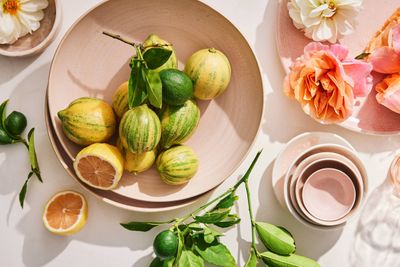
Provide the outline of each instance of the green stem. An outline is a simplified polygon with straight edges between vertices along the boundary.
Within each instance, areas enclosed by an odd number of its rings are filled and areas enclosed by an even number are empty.
[[[197,214],[205,209],[219,200],[236,191],[237,189],[242,183],[247,182],[250,175],[258,159],[262,152],[262,150],[260,150],[257,154],[255,158],[253,160],[250,166],[243,177],[232,187],[230,188],[221,195],[217,197],[209,202],[203,205],[194,211],[181,218],[176,219],[175,222],[175,226],[176,226]]]
[[[239,180],[233,188],[234,188],[235,191],[240,185],[241,184],[247,180],[248,180],[249,177],[258,159],[262,152],[262,150],[260,150],[257,154],[253,161],[252,162],[250,166],[243,177]]]
[[[251,230],[252,244],[251,246],[254,251],[255,252],[257,257],[259,257],[259,253],[257,250],[255,240],[255,222],[252,209],[251,196],[251,195],[248,183],[248,179],[245,179],[245,183],[244,181],[246,192],[248,206],[248,210],[251,223]]]
[[[234,192],[234,187],[230,188],[225,192],[221,195],[201,206],[197,209],[181,218],[176,219],[175,222],[175,226],[176,226],[190,218],[194,217],[194,216],[208,207],[224,197]]]

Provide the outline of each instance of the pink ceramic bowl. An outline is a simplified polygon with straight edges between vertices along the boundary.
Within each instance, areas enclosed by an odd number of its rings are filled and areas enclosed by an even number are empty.
[[[275,196],[281,205],[285,208],[284,193],[284,188],[285,176],[291,164],[301,155],[306,151],[320,145],[331,144],[335,144],[344,146],[350,149],[354,150],[354,149],[349,142],[339,135],[327,132],[308,132],[298,135],[291,139],[281,151],[276,158],[274,162],[272,174],[272,184]]]
[[[81,147],[73,143],[65,137],[57,113],[77,98],[85,96],[101,98],[110,103],[114,92],[119,85],[128,80],[130,72],[129,61],[133,54],[133,50],[130,46],[103,35],[102,31],[113,32],[135,42],[142,42],[150,33],[154,33],[173,44],[179,61],[180,70],[191,54],[202,48],[213,47],[225,53],[232,65],[232,77],[228,88],[223,94],[211,101],[198,101],[201,111],[201,120],[195,133],[187,143],[196,153],[200,161],[198,173],[186,184],[181,186],[171,186],[162,182],[155,168],[137,175],[125,173],[120,182],[120,186],[112,192],[131,199],[152,202],[164,202],[179,201],[200,195],[216,187],[233,174],[248,154],[251,149],[260,127],[263,112],[264,100],[262,81],[257,61],[249,45],[239,30],[223,16],[200,1],[186,0],[149,0],[145,1],[133,0],[114,0],[102,2],[80,18],[64,36],[54,56],[49,75],[48,92],[48,101],[51,123],[55,130],[56,137],[69,157],[73,160]]]
[[[283,197],[285,206],[295,218],[304,224],[312,228],[322,230],[327,230],[339,228],[344,226],[345,222],[339,224],[328,226],[319,225],[305,216],[301,210],[299,204],[294,199],[295,197],[294,184],[295,186],[294,173],[299,166],[304,160],[313,155],[320,152],[333,152],[345,156],[356,166],[353,170],[358,170],[360,174],[356,176],[362,178],[359,179],[359,187],[364,197],[368,189],[368,183],[366,171],[364,166],[352,147],[350,148],[335,144],[318,144],[320,145],[313,146],[307,149],[295,159],[289,167],[285,175],[283,187]],[[363,203],[365,198],[363,197],[358,200],[357,208],[352,210],[351,213],[352,214],[359,210]],[[299,175],[299,173],[295,175]]]
[[[296,176],[295,187],[291,193],[295,195],[294,200],[301,213],[304,214],[307,219],[319,224],[328,226],[341,224],[347,221],[357,212],[361,205],[364,197],[363,185],[361,175],[359,171],[352,161],[339,154],[330,152],[326,153],[318,153],[322,156],[321,154],[325,154],[325,156],[318,159],[312,162],[300,170],[300,174]],[[326,221],[318,219],[307,211],[302,198],[302,191],[307,178],[315,172],[324,168],[333,168],[344,172],[351,180],[354,185],[356,194],[356,199],[353,207],[347,216],[334,221]]]
[[[338,222],[348,214],[352,209],[356,199],[356,190],[352,180],[346,173],[334,168],[324,168],[316,171],[309,176],[306,180],[301,195],[305,207],[312,216],[322,221]]]

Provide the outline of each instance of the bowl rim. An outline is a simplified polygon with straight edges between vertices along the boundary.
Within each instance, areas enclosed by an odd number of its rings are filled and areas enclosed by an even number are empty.
[[[33,55],[40,52],[48,46],[49,46],[51,42],[54,38],[58,31],[60,27],[62,17],[62,13],[61,0],[53,0],[55,4],[56,15],[55,16],[55,20],[53,24],[52,28],[48,35],[37,45],[36,46],[26,50],[18,51],[13,51],[11,52],[0,49],[0,55],[6,56],[9,57],[22,57],[26,56]]]
[[[198,196],[215,189],[223,183],[235,173],[241,166],[246,160],[255,147],[262,128],[262,123],[264,115],[265,109],[265,95],[263,77],[260,67],[259,59],[257,57],[253,49],[250,45],[248,40],[236,26],[225,16],[215,9],[209,5],[201,1],[196,1],[196,3],[210,9],[218,15],[225,19],[225,20],[232,28],[235,31],[243,38],[245,42],[245,46],[250,50],[250,55],[254,60],[260,80],[260,86],[262,95],[261,104],[261,111],[257,118],[258,124],[256,132],[255,130],[255,135],[248,148],[241,159],[240,159],[236,165],[229,173],[221,182],[217,184],[212,188],[207,191],[201,192],[195,195],[181,199],[179,200],[183,200]],[[60,52],[62,46],[67,38],[74,29],[79,22],[83,19],[90,13],[97,8],[113,0],[103,0],[96,4],[81,15],[69,28],[64,34],[59,43],[51,61],[47,83],[46,101],[49,101],[49,97],[48,90],[50,86],[50,82],[55,66],[55,60]],[[54,120],[50,117],[50,124],[55,128]],[[64,145],[61,141],[60,143],[64,150],[66,150]],[[55,138],[59,139],[57,133]],[[189,2],[191,0],[185,0]],[[173,201],[179,201],[178,199]]]

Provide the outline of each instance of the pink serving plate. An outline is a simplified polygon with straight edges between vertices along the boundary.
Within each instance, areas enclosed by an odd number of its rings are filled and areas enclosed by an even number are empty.
[[[374,88],[369,95],[361,98],[357,98],[354,111],[352,116],[344,122],[338,125],[356,132],[378,135],[391,135],[400,133],[400,115],[392,111],[377,103]],[[357,24],[353,33],[340,39],[339,42],[349,48],[350,52],[350,56],[354,57],[362,53],[369,41],[382,26],[385,22],[399,6],[399,2],[391,0],[363,0],[363,9],[359,14],[357,18]],[[290,66],[295,59],[303,54],[303,49],[306,44],[313,41],[304,36],[303,32],[297,29],[293,25],[288,13],[287,4],[288,0],[280,0],[279,7],[277,29],[277,48],[281,61],[286,72],[288,72]],[[375,84],[382,79],[382,75],[374,75],[374,82]]]
[[[200,1],[184,0],[145,1],[133,0],[110,0],[102,3],[81,17],[64,36],[55,54],[50,71],[48,89],[48,101],[51,123],[55,130],[56,138],[72,161],[81,147],[68,140],[63,133],[57,112],[67,107],[70,102],[80,97],[87,96],[101,98],[111,103],[111,98],[116,88],[130,77],[129,61],[133,54],[133,47],[103,35],[102,31],[113,32],[135,42],[143,41],[150,33],[155,33],[173,44],[176,50],[181,69],[190,55],[201,48],[214,47],[224,52],[230,60],[232,68],[232,78],[227,91],[213,101],[199,101],[201,112],[201,119],[198,128],[187,144],[193,148],[199,158],[200,164],[198,174],[185,185],[179,186],[165,185],[154,168],[138,175],[125,173],[118,187],[114,192],[127,198],[151,202],[179,201],[200,195],[216,187],[234,172],[245,158],[252,146],[259,129],[263,112],[263,89],[261,77],[256,58],[244,37],[227,19]]]

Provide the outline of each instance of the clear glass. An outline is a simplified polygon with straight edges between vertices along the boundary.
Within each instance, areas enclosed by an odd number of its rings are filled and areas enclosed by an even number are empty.
[[[351,263],[353,267],[391,267],[400,266],[400,156],[397,156],[392,163],[386,181],[372,192],[363,209],[357,228],[353,248],[351,252]]]

